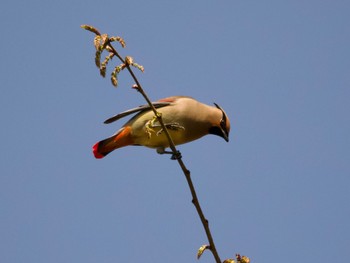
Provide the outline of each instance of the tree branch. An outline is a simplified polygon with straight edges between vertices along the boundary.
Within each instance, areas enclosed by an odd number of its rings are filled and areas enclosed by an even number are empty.
[[[209,223],[203,212],[192,181],[190,172],[187,168],[183,161],[180,153],[177,149],[170,135],[166,126],[163,121],[161,113],[157,111],[132,70],[131,66],[135,66],[142,70],[144,68],[134,63],[131,57],[126,57],[124,60],[113,46],[111,41],[117,41],[124,47],[125,45],[124,40],[119,37],[114,37],[110,38],[105,34],[101,35],[99,31],[92,26],[82,25],[81,27],[96,34],[94,41],[94,44],[96,48],[96,59],[95,57],[96,64],[100,69],[101,75],[105,74],[106,65],[110,58],[116,56],[123,64],[117,67],[112,74],[112,83],[116,86],[118,81],[113,81],[113,75],[116,79],[116,75],[122,70],[126,68],[135,82],[136,83],[133,88],[140,92],[143,97],[151,108],[158,120],[169,142],[169,146],[173,154],[186,178],[192,197],[192,202],[199,216],[207,237],[209,244],[201,247],[198,252],[198,259],[205,249],[209,249],[212,253],[215,259],[216,263],[221,263],[209,226]],[[99,62],[101,54],[105,50],[111,53],[108,58],[102,63],[103,67],[101,66]]]
[[[202,224],[205,230],[208,240],[209,244],[209,248],[212,252],[215,259],[217,263],[221,263],[221,261],[217,251],[215,245],[209,226],[209,221],[205,217],[203,212],[192,181],[190,172],[187,168],[182,159],[183,158],[176,158],[186,178],[192,197],[192,202],[194,205],[200,218]],[[170,135],[166,126],[163,121],[161,114],[155,108],[142,87],[134,73],[129,65],[126,65],[129,72],[136,84],[135,88],[139,91],[151,108],[165,132],[167,138],[169,142],[169,144],[174,156],[181,156],[180,152],[177,150],[175,145]],[[125,62],[111,44],[109,42],[108,46],[109,45],[117,57],[124,63]]]

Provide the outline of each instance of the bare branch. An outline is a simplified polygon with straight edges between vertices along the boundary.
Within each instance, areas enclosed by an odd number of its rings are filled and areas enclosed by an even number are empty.
[[[125,41],[120,37],[110,37],[106,34],[102,34],[94,27],[87,25],[82,25],[81,27],[96,34],[94,41],[94,45],[96,49],[96,53],[95,60],[96,64],[100,69],[100,74],[105,77],[107,63],[114,56],[120,60],[122,64],[115,67],[111,74],[111,79],[113,86],[118,86],[118,80],[117,76],[121,70],[126,68],[131,76],[135,83],[133,86],[144,98],[157,118],[169,142],[169,146],[173,154],[174,159],[176,159],[182,171],[186,178],[192,197],[192,202],[194,205],[199,216],[207,237],[209,244],[201,246],[197,254],[198,260],[205,250],[210,250],[212,253],[217,263],[221,263],[209,226],[209,223],[204,214],[201,207],[191,178],[191,174],[184,163],[181,154],[177,149],[170,135],[166,126],[163,121],[161,113],[157,111],[132,70],[131,66],[135,67],[143,72],[144,71],[144,67],[134,62],[132,57],[128,56],[123,59],[122,57],[112,45],[112,42],[116,41],[120,43],[122,47],[125,47]],[[237,256],[237,262],[249,263],[249,258]],[[105,49],[109,54],[102,63],[100,62],[101,54]],[[235,262],[229,259],[225,262]]]

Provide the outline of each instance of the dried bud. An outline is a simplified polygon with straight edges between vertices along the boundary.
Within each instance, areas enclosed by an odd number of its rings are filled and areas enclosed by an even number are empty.
[[[117,66],[117,68],[116,66],[111,74],[111,81],[113,85],[113,86],[117,87],[118,85],[118,81],[117,76],[120,71],[120,66]]]
[[[136,63],[132,63],[132,66],[136,67],[138,69],[143,72],[144,72],[144,67],[143,66]]]
[[[101,39],[102,45],[100,47],[101,50],[104,50],[108,44],[109,43],[109,39],[107,34],[103,34],[101,35]]]
[[[103,77],[107,76],[106,75],[106,65],[102,63],[100,69],[100,75]]]
[[[109,52],[114,52],[112,48],[111,47],[107,45],[105,49]]]
[[[210,248],[210,246],[208,245],[202,245],[198,250],[197,255],[197,259],[199,259],[205,250]]]
[[[118,80],[116,74],[113,74],[116,72],[112,72],[111,79],[112,85],[116,87],[118,86]]]
[[[127,56],[126,55],[125,60],[126,65],[132,65],[133,63],[133,58],[129,56]]]
[[[250,263],[250,259],[246,256],[242,256],[241,258],[240,254],[236,254],[237,263]]]
[[[100,68],[101,53],[103,53],[99,50],[97,50],[95,54],[95,63],[98,68]]]
[[[96,35],[93,42],[96,50],[98,50],[96,51],[100,50],[101,42],[101,37],[100,35]]]
[[[250,263],[250,259],[246,256],[242,256],[241,261],[241,263]]]
[[[116,37],[112,37],[110,38],[110,42],[112,42],[116,41],[120,43],[123,48],[127,47],[126,46],[124,39],[118,36],[114,36]]]
[[[106,73],[106,68],[110,59],[112,59],[114,55],[114,53],[109,53],[105,58],[105,59],[101,64],[100,68],[100,72],[101,76],[105,77]]]

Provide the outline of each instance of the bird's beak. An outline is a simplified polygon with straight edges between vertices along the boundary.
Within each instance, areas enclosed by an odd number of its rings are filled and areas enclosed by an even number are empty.
[[[220,128],[222,137],[224,138],[226,142],[229,142],[229,140],[227,126],[227,120],[228,120],[226,115],[224,111],[218,104],[214,103],[215,106],[220,110],[221,110],[222,114],[222,118],[220,122],[220,127],[218,128]]]
[[[229,138],[227,132],[225,130],[221,129],[222,131],[222,135],[224,136],[222,136],[226,142],[229,142]]]

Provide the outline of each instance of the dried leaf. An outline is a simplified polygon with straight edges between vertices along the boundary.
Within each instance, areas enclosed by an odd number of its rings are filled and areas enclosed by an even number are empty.
[[[116,41],[120,43],[123,48],[127,47],[126,46],[124,39],[118,36],[114,36],[116,37],[112,37],[110,38],[110,42],[112,42]]]
[[[100,63],[101,65],[100,59],[101,61],[101,55],[102,51],[101,50],[97,50],[95,54],[95,63],[98,68],[100,68]]]
[[[91,32],[95,33],[96,35],[100,35],[99,31],[97,29],[92,26],[88,25],[81,25],[81,29],[82,28]]]
[[[224,263],[235,263],[235,260],[233,259],[227,259],[222,262]]]
[[[205,250],[210,248],[210,246],[208,245],[202,245],[198,250],[197,255],[197,259],[199,259],[202,255]]]

